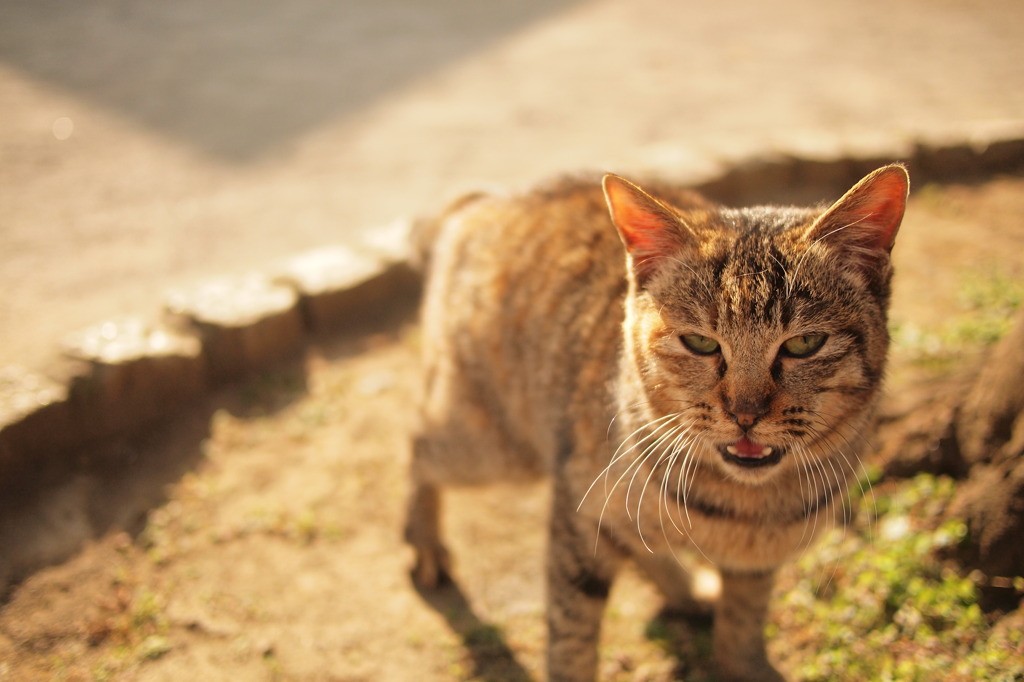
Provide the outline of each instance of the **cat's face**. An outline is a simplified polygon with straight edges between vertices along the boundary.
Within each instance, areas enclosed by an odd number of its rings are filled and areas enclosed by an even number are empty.
[[[630,254],[631,286],[625,326],[627,355],[635,367],[653,418],[668,417],[687,447],[703,461],[744,482],[759,483],[794,465],[813,472],[826,452],[854,461],[866,415],[877,396],[887,350],[886,311],[891,271],[888,254],[902,215],[907,188],[905,170],[890,166],[868,177],[828,211],[768,208],[690,213],[673,211],[628,185],[606,186],[613,217]],[[831,480],[839,474],[822,470],[818,475]]]

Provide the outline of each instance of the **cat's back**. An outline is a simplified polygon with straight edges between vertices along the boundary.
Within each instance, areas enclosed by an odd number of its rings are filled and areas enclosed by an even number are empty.
[[[625,289],[622,247],[605,209],[598,177],[562,178],[517,195],[478,194],[457,203],[434,225],[427,266],[422,323],[428,359],[456,359],[462,367],[519,367],[521,371],[537,371],[574,350],[566,347],[575,337],[617,324],[615,307]]]
[[[615,232],[608,220],[598,177],[567,175],[518,193],[476,192],[458,198],[420,229],[416,239],[418,248],[426,254],[428,283],[442,281],[450,275],[487,277],[500,271],[506,275],[534,268],[534,258],[542,257],[545,264],[555,264],[578,252],[581,242],[599,239],[606,248],[614,245]],[[510,247],[518,249],[515,253],[507,252]],[[587,256],[598,255],[589,250]]]
[[[594,178],[563,178],[520,194],[474,194],[453,203],[422,237],[428,242],[424,324],[431,324],[443,320],[453,324],[456,320],[495,318],[516,326],[524,324],[527,310],[536,311],[544,298],[554,300],[554,292],[563,290],[568,280],[580,279],[590,284],[611,277],[622,279],[621,246],[604,210],[600,186]]]
[[[626,289],[625,253],[608,214],[598,174],[560,178],[517,195],[474,195],[456,203],[422,233],[429,242],[422,321],[424,357],[428,378],[426,402],[434,416],[479,409],[495,427],[513,434],[516,439],[530,439],[545,459],[556,446],[554,433],[565,429],[567,420],[577,421],[590,406],[580,405],[580,394],[603,409],[611,402],[606,395],[621,344],[622,302]]]

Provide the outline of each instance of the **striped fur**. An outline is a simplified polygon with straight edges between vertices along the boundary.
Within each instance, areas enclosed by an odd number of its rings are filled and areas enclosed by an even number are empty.
[[[779,679],[766,657],[762,631],[774,570],[834,522],[836,503],[860,473],[858,451],[878,393],[888,345],[886,325],[891,269],[888,255],[905,206],[908,179],[901,165],[875,171],[828,209],[763,207],[736,209],[719,208],[688,190],[653,184],[645,191],[617,177],[569,178],[515,197],[478,196],[449,210],[429,231],[433,237],[422,316],[425,376],[420,428],[414,439],[413,483],[406,535],[418,554],[414,578],[424,587],[436,585],[450,569],[438,526],[441,487],[554,477],[548,564],[549,679],[594,680],[601,614],[618,566],[635,558],[677,607],[697,609],[680,557],[695,556],[714,564],[722,576],[722,592],[715,607],[714,652],[723,679]]]

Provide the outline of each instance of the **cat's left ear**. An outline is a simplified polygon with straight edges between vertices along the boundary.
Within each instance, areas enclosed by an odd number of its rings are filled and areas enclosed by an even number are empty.
[[[603,177],[603,188],[612,221],[615,225],[626,248],[639,284],[643,285],[655,271],[660,260],[672,257],[692,243],[692,235],[675,212],[668,206],[648,194],[638,186],[618,176],[609,174]]]
[[[892,248],[905,211],[909,188],[909,175],[902,164],[893,164],[874,171],[860,181],[832,206],[808,229],[805,238],[813,242],[822,241],[827,244],[843,250],[858,263],[870,265],[888,256]]]

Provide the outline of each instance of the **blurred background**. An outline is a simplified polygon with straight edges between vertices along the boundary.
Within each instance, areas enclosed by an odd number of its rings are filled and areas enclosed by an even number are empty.
[[[894,137],[962,136],[976,126],[997,126],[1024,118],[1024,4],[1016,0],[840,0],[719,0],[713,3],[658,0],[376,0],[372,3],[343,0],[182,0],[160,3],[137,0],[3,0],[0,11],[0,364],[40,365],[63,334],[108,316],[151,311],[168,286],[254,269],[312,247],[352,241],[394,219],[427,212],[460,191],[486,184],[518,186],[556,173],[587,168],[630,172],[671,169],[690,160],[770,151],[795,139],[814,145],[863,144]]]

